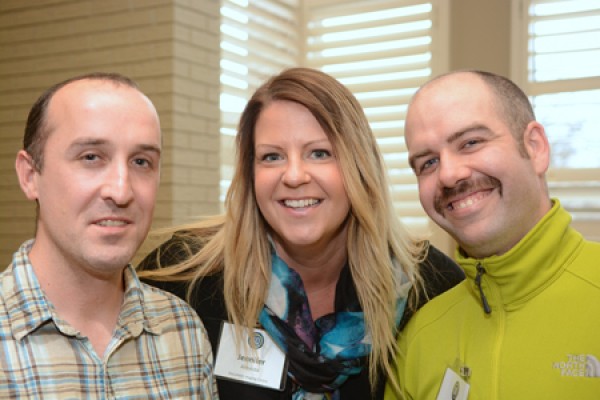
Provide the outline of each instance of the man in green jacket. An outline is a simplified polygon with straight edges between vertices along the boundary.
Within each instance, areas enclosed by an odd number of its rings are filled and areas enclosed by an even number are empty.
[[[571,217],[561,206],[559,200],[549,198],[545,175],[549,165],[550,147],[543,126],[537,122],[527,96],[511,81],[498,75],[477,71],[459,71],[435,78],[420,89],[409,106],[405,129],[410,164],[418,179],[420,200],[427,214],[457,241],[456,259],[465,271],[467,279],[454,288],[432,300],[415,315],[399,338],[397,378],[404,393],[394,393],[390,385],[386,391],[386,398],[495,400],[500,399],[600,399],[600,244],[587,241],[570,226]]]

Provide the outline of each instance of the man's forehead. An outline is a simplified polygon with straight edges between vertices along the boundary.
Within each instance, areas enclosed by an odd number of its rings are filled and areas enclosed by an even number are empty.
[[[81,99],[90,96],[101,95],[107,93],[111,93],[112,94],[120,92],[136,92],[143,96],[137,89],[124,84],[106,79],[92,79],[86,78],[80,80],[74,81],[67,84],[58,90],[54,95],[50,101],[50,105],[55,102],[57,103],[73,101],[76,104],[81,104]]]
[[[148,97],[135,87],[120,82],[107,79],[94,79],[87,78],[71,82],[58,90],[50,100],[47,108],[46,119],[49,123],[52,119],[52,114],[64,112],[73,112],[77,113],[82,111],[93,110],[96,104],[102,104],[104,100],[109,101],[119,98],[128,104],[144,105],[148,110],[152,114],[158,119],[158,115],[154,106]]]
[[[421,98],[429,98],[435,95],[444,96],[453,95],[468,95],[475,91],[485,90],[487,87],[482,79],[474,73],[468,72],[457,72],[434,79],[424,86],[420,90],[415,97],[418,99]]]
[[[136,113],[130,114],[133,119],[140,109],[148,117],[144,119],[145,123],[156,124],[160,142],[161,132],[157,111],[149,99],[137,89],[126,84],[105,79],[84,79],[71,82],[58,90],[52,98],[48,106],[45,121],[46,129],[51,132],[58,128],[66,122],[78,125],[93,121],[102,120],[102,113],[106,110],[124,110],[132,106]]]
[[[423,87],[416,95],[407,111],[406,120],[406,126],[407,134],[410,135],[410,128],[417,122],[428,124],[446,124],[452,121],[468,119],[488,109],[493,101],[492,94],[484,81],[474,74],[470,73],[459,73],[440,78]]]
[[[429,131],[434,130],[437,136],[443,136],[441,130],[455,132],[472,123],[471,117],[475,117],[479,108],[485,105],[481,101],[481,94],[477,89],[485,85],[475,74],[466,72],[458,72],[435,79],[424,86],[417,92],[407,112],[405,128],[405,141],[409,148],[416,136],[422,136],[424,130]],[[462,108],[465,113],[458,113]]]

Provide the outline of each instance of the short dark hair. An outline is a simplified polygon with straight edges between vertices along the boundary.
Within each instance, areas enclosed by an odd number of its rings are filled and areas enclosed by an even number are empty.
[[[123,75],[116,73],[95,72],[73,77],[58,83],[45,90],[33,105],[29,113],[26,124],[23,140],[23,149],[30,155],[37,170],[41,171],[43,164],[43,152],[49,133],[46,128],[47,110],[51,100],[58,91],[65,86],[73,82],[83,80],[90,80],[109,81],[118,84],[122,84],[133,88],[139,90],[138,85],[131,79]]]
[[[480,71],[474,70],[473,72],[483,80],[490,88],[495,96],[499,110],[509,128],[519,143],[523,142],[523,133],[530,122],[535,120],[535,116],[534,111],[528,97],[521,88],[512,81],[505,77],[485,71]]]

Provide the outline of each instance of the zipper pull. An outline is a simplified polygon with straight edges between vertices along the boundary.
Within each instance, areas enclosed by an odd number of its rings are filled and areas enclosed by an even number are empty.
[[[480,263],[478,263],[476,267],[477,269],[477,274],[475,278],[475,282],[479,289],[482,304],[484,311],[487,315],[491,313],[491,309],[481,286],[481,283],[482,275],[486,273],[486,270],[482,267]]]

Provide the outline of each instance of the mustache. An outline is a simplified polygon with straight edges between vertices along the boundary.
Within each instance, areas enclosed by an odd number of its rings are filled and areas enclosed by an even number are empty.
[[[446,209],[450,199],[463,194],[481,190],[491,189],[496,187],[500,189],[500,194],[502,194],[501,184],[499,180],[493,177],[487,176],[480,178],[460,181],[455,187],[444,187],[434,201],[434,208],[436,212],[443,215],[444,211]]]

